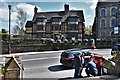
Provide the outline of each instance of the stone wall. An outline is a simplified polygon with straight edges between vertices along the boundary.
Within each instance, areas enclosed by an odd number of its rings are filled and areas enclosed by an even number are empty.
[[[52,51],[57,50],[64,50],[72,48],[77,48],[77,47],[85,49],[88,48],[88,49],[92,48],[92,46],[91,42],[87,41],[89,42],[75,43],[41,43],[43,44],[37,43],[39,44],[26,43],[22,44],[24,43],[16,44],[11,44],[11,51],[12,53],[25,52],[30,52],[35,51],[33,52],[38,51],[47,51],[54,50]],[[109,42],[103,42],[99,41],[101,42],[97,42],[96,46],[97,45],[96,47],[99,48],[111,48],[111,43]],[[3,45],[2,49],[2,53],[5,54],[9,53],[8,52],[8,46],[7,45]]]

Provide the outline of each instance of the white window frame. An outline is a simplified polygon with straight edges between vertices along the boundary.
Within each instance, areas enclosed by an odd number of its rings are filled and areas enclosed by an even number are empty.
[[[117,19],[114,17],[113,16],[110,20],[110,27],[113,27],[111,23],[111,20],[114,18],[116,21],[117,24]]]
[[[100,11],[100,16],[103,17],[105,17],[101,15],[101,11],[104,9],[105,11],[105,16],[107,16],[107,10],[104,8],[101,8]]]
[[[112,12],[112,8],[115,8],[116,8],[116,12],[117,14],[117,7],[113,6],[115,7],[112,6],[110,9],[110,16],[112,16],[111,12],[112,14],[111,10]]]
[[[102,20],[105,20],[105,27],[104,28],[106,28],[106,20],[107,19],[103,18],[100,20],[100,28],[102,28],[104,27],[101,27],[102,23],[101,25]]]

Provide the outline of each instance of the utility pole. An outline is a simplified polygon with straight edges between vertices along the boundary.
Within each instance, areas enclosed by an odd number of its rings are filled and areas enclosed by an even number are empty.
[[[11,43],[10,45],[11,41],[10,39],[11,39],[10,33],[10,29],[11,23],[10,25],[11,21],[11,5],[8,5],[9,11],[9,40],[8,44],[9,42],[8,49],[8,53],[11,54]]]

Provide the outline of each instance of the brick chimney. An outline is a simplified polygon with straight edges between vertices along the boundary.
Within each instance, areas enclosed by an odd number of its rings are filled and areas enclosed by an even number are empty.
[[[64,5],[64,10],[66,13],[69,12],[69,5],[67,4]]]
[[[34,10],[34,14],[37,13],[38,8],[35,6]]]

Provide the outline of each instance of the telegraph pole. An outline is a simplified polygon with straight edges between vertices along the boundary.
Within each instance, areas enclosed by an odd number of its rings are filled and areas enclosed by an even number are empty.
[[[10,29],[11,23],[10,25],[11,21],[11,5],[8,5],[9,11],[9,38],[8,42],[9,40],[8,44],[9,42],[8,49],[8,53],[11,54],[11,43],[10,45],[11,41],[10,38],[11,40],[10,35]]]

